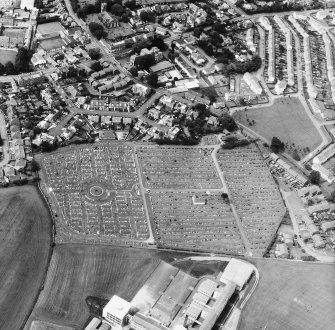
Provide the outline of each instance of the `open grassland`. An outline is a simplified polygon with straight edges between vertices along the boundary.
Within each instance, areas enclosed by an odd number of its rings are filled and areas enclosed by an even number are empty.
[[[276,100],[272,106],[258,109],[249,109],[246,111],[240,111],[234,114],[234,119],[238,122],[248,127],[256,132],[269,141],[275,136],[289,145],[285,150],[293,155],[295,148],[300,157],[305,156],[308,152],[308,147],[310,151],[316,148],[322,142],[321,137],[314,125],[306,113],[300,101],[295,98],[281,98]],[[249,124],[254,122],[253,126],[249,126]]]
[[[283,329],[290,330],[312,330],[316,329],[329,330],[334,329],[335,319],[334,307],[335,303],[335,266],[312,263],[301,263],[285,261],[267,260],[258,260],[254,262],[260,273],[260,281],[256,290],[242,312],[239,330],[250,330],[263,329],[266,325],[268,329],[279,330]]]
[[[0,192],[0,330],[15,329],[20,329],[31,310],[37,297],[39,289],[42,284],[47,266],[51,240],[50,229],[51,224],[48,211],[39,196],[35,187],[29,186],[1,189]]]
[[[86,296],[96,296],[101,298],[110,299],[113,294],[117,294],[130,301],[157,266],[161,259],[168,260],[172,257],[180,256],[176,254],[151,250],[129,249],[100,246],[75,244],[57,245],[54,251],[44,289],[39,298],[26,329],[29,329],[29,325],[34,319],[72,327],[79,328],[84,325],[89,315],[85,300]],[[182,258],[186,254],[180,254]]]

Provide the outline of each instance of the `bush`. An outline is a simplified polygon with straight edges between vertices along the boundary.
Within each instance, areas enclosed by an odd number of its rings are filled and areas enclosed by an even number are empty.
[[[249,141],[245,139],[242,140],[229,142],[228,142],[221,146],[223,147],[220,148],[225,149],[233,149],[237,147],[239,147],[246,146],[250,144],[250,141]]]
[[[285,149],[285,145],[281,140],[276,137],[274,137],[272,138],[271,147],[270,145],[271,150],[275,153],[283,152]]]
[[[101,62],[95,62],[91,65],[91,69],[97,72],[98,71],[102,70],[103,68],[101,64],[99,63]]]
[[[99,50],[91,49],[88,52],[88,53],[92,60],[96,60],[100,59],[101,55],[100,51]]]
[[[321,177],[320,172],[313,170],[310,172],[309,179],[310,183],[317,185],[319,185]]]
[[[89,25],[90,32],[99,40],[104,37],[106,36],[106,34],[104,30],[104,27],[100,24],[95,22],[91,22]]]
[[[140,19],[145,22],[150,22],[155,23],[156,21],[156,16],[153,12],[144,10],[142,10],[140,14]]]

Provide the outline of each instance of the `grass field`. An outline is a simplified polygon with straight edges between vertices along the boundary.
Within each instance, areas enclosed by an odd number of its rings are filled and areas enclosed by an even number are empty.
[[[243,310],[239,330],[250,330],[263,329],[266,325],[268,330],[313,330],[317,329],[328,330],[334,329],[335,319],[334,307],[335,303],[335,266],[309,263],[301,263],[285,261],[267,260],[258,260],[254,262],[260,273],[260,281],[256,290]]]
[[[15,58],[17,53],[18,52],[14,50],[10,50],[0,49],[0,63],[4,65],[9,61],[13,62],[13,63],[15,62]]]
[[[312,122],[308,116],[299,100],[295,98],[282,98],[275,100],[275,101],[273,106],[236,112],[233,117],[237,121],[253,130],[269,141],[275,136],[284,142],[289,144],[291,146],[285,150],[293,155],[294,150],[297,149],[298,155],[301,157],[305,156],[308,152],[307,147],[311,151],[321,144],[322,140],[320,135]],[[253,125],[250,127],[248,121],[252,123],[254,121]]]
[[[86,307],[85,298],[90,295],[108,299],[115,293],[130,301],[156,267],[161,259],[168,260],[180,255],[166,252],[161,253],[155,250],[128,249],[103,246],[72,244],[60,245],[55,248],[44,289],[40,296],[26,329],[29,329],[29,324],[34,320],[39,320],[66,326],[78,328],[82,327],[89,316],[88,308]],[[179,257],[186,257],[183,253]]]
[[[51,239],[50,234],[50,221],[48,212],[39,196],[35,187],[31,186],[19,187],[0,189],[0,306],[0,330],[19,329],[23,325],[30,312],[37,297],[39,289],[43,281],[47,265]]]

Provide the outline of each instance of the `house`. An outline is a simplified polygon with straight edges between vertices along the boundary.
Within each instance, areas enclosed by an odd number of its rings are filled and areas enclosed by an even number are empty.
[[[286,259],[290,256],[289,255],[288,249],[285,243],[281,243],[283,244],[277,244],[277,245],[276,249],[275,254],[277,257]]]

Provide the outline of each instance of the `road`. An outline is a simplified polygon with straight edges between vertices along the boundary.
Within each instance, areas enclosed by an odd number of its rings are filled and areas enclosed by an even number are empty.
[[[133,112],[106,111],[94,110],[85,110],[80,108],[74,107],[70,109],[73,114],[98,115],[118,117],[136,118],[141,120],[146,123],[164,132],[168,132],[168,127],[164,125],[159,124],[148,118],[144,114],[147,110],[149,108],[154,104],[155,100],[161,97],[164,93],[155,93],[137,110]]]

